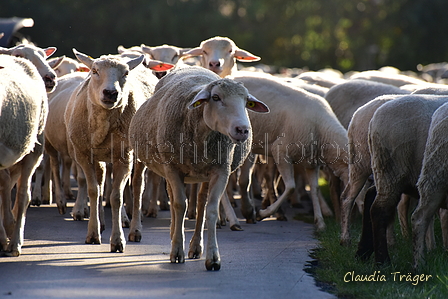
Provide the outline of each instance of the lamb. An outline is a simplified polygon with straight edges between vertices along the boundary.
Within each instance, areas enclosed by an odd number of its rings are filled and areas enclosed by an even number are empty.
[[[354,113],[358,108],[377,97],[386,94],[409,94],[410,92],[402,90],[397,87],[382,83],[372,81],[357,79],[353,79],[334,86],[326,93],[325,98],[328,102],[344,128],[347,128]]]
[[[47,93],[51,93],[56,86],[56,74],[51,68],[45,60],[52,55],[56,51],[56,47],[50,47],[43,49],[29,44],[25,45],[23,44],[10,48],[4,48],[0,47],[0,54],[5,54],[13,56],[26,58],[34,64],[38,70],[39,73],[44,81]]]
[[[446,200],[447,191],[446,182],[447,177],[446,168],[446,163],[447,143],[446,132],[448,121],[447,117],[448,113],[448,104],[445,103],[436,110],[432,116],[431,123],[424,153],[421,172],[417,184],[418,189],[420,196],[420,200],[411,217],[413,240],[413,250],[414,268],[418,270],[424,263],[424,254],[425,246],[424,239],[432,218],[436,213],[439,208],[447,209]],[[442,230],[443,236],[443,246],[448,249],[448,237],[446,227],[446,217],[441,217]]]
[[[77,72],[89,72],[88,68],[81,64],[77,61],[71,58],[63,56],[60,57],[52,58],[48,60],[48,64],[54,69],[58,78],[70,73]]]
[[[387,247],[386,234],[387,226],[393,221],[395,209],[403,193],[415,198],[418,198],[417,182],[421,169],[424,151],[432,116],[435,110],[448,101],[448,97],[431,95],[409,95],[387,102],[377,109],[369,124],[368,142],[372,160],[372,167],[377,193],[374,201],[370,209],[373,233],[373,248],[366,240],[370,240],[367,228],[363,226],[363,231],[357,254],[362,257],[368,257],[374,250],[375,254],[375,262],[380,263],[390,261]],[[363,215],[368,216],[369,212]]]
[[[37,69],[31,62],[25,59],[8,55],[0,55],[0,85],[0,100],[1,106],[0,129],[0,175],[2,183],[0,190],[0,201],[3,213],[0,213],[0,249],[5,255],[12,256],[20,255],[23,242],[23,236],[26,210],[30,200],[31,177],[42,156],[43,130],[48,108],[46,89]],[[11,190],[17,180],[19,180],[17,194],[14,209],[11,214]]]
[[[235,43],[230,38],[217,36],[201,42],[200,46],[192,49],[184,54],[187,56],[201,56],[201,66],[214,72],[223,78],[237,72],[236,60],[243,62],[250,62],[259,61],[261,58],[252,54],[245,50],[238,48]]]
[[[319,170],[322,165],[327,167],[346,184],[348,179],[348,169],[347,162],[343,155],[344,149],[348,142],[346,130],[342,126],[328,103],[321,97],[283,82],[278,79],[246,74],[241,76],[235,75],[235,80],[243,83],[250,92],[268,105],[271,109],[270,115],[249,114],[252,123],[254,138],[253,153],[272,157],[276,163],[285,185],[285,190],[275,203],[264,210],[259,210],[259,215],[262,219],[276,212],[285,199],[294,192],[295,186],[294,167],[300,167],[304,169],[309,183],[314,212],[314,219],[318,230],[325,230],[325,223],[322,216],[318,193],[318,182]],[[248,219],[253,211],[253,206],[244,191],[249,189],[241,185],[243,215]]]
[[[129,130],[130,142],[134,149],[136,157],[150,169],[167,180],[168,192],[171,202],[171,233],[172,247],[170,257],[172,263],[181,263],[185,262],[184,245],[184,221],[186,209],[185,184],[202,182],[198,197],[198,206],[204,207],[206,201],[206,218],[208,230],[208,240],[205,265],[207,270],[220,270],[221,263],[216,236],[216,228],[219,200],[224,193],[229,176],[247,157],[252,138],[252,131],[246,109],[261,112],[270,111],[265,105],[252,96],[243,85],[226,78],[222,79],[212,72],[200,67],[190,67],[174,70],[160,80],[152,98],[142,105],[133,118]],[[200,258],[202,248],[203,213],[198,215],[195,233],[190,243],[189,258]]]
[[[113,184],[111,197],[112,223],[112,231],[110,240],[111,252],[123,252],[126,243],[121,225],[121,211],[123,203],[123,189],[130,175],[132,164],[132,153],[127,138],[129,124],[134,114],[143,102],[151,96],[157,79],[148,69],[140,65],[144,59],[144,55],[133,59],[110,55],[94,59],[75,50],[76,58],[91,70],[87,78],[73,92],[66,109],[64,117],[66,125],[70,155],[82,169],[86,179],[89,199],[91,203],[90,208],[90,215],[86,243],[101,244],[100,233],[99,210],[102,206],[102,195],[104,183],[105,166],[104,162],[112,163]],[[141,241],[140,202],[134,202],[134,212],[129,237],[131,241]],[[134,200],[139,200],[140,192],[137,181],[134,189]],[[137,180],[142,180],[137,176],[133,176]]]

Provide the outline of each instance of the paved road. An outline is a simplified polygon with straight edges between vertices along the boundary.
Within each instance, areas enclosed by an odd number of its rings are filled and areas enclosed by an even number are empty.
[[[204,258],[197,260],[188,260],[183,264],[170,264],[169,259],[170,246],[169,231],[169,212],[160,212],[157,219],[143,218],[143,238],[141,243],[128,243],[124,253],[110,253],[108,242],[110,234],[110,209],[106,209],[106,230],[102,236],[102,245],[91,245],[83,244],[87,230],[87,221],[75,222],[68,215],[60,216],[55,205],[28,208],[25,235],[25,243],[20,258],[0,258],[0,298],[195,298],[336,298],[330,294],[320,291],[315,285],[314,279],[302,269],[309,259],[309,251],[316,246],[316,240],[312,238],[313,226],[293,219],[290,214],[288,222],[280,222],[272,218],[250,225],[241,220],[244,231],[235,232],[226,227],[218,231],[218,239],[222,262],[221,270],[216,272],[205,271]],[[186,220],[186,249],[194,226],[194,221]],[[127,236],[128,229],[124,229]]]

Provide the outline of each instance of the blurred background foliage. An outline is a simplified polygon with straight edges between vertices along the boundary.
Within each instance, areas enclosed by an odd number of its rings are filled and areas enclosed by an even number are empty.
[[[80,0],[6,0],[0,2],[0,17],[32,17],[35,22],[34,27],[20,30],[40,47],[57,46],[56,55],[74,56],[71,51],[73,47],[94,57],[109,53],[117,53],[117,45],[128,47],[143,43],[152,46],[168,44],[184,47],[197,47],[201,41],[217,35],[230,37],[240,47],[262,57],[262,63],[279,67],[307,67],[312,70],[330,67],[343,71],[375,69],[387,65],[395,66],[403,70],[416,70],[416,65],[448,61],[447,16],[448,0],[210,0],[114,0],[102,1]]]

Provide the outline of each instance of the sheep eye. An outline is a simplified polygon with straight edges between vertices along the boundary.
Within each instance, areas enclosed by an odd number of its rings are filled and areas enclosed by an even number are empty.
[[[212,99],[215,101],[220,101],[221,100],[219,96],[215,94],[215,95],[212,96]]]
[[[205,51],[202,52],[204,53],[202,54],[207,55],[207,52]]]
[[[255,102],[253,101],[247,101],[246,106],[246,107],[251,108],[255,107]]]

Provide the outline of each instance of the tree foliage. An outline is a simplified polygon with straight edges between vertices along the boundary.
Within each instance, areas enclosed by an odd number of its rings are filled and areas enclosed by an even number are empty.
[[[94,57],[108,53],[116,53],[118,44],[127,47],[143,43],[151,46],[170,44],[182,47],[196,47],[202,40],[218,35],[231,37],[238,46],[262,57],[263,63],[280,67],[308,67],[312,69],[331,67],[344,71],[372,69],[387,65],[391,65],[404,69],[415,70],[416,65],[448,60],[448,42],[445,31],[448,26],[448,19],[443,15],[448,9],[448,1],[444,0],[292,0],[113,0],[106,1],[67,0],[17,0],[1,2],[0,7],[0,17],[32,17],[36,23],[33,28],[22,29],[38,46],[58,46],[58,55],[73,56],[71,49],[75,48]]]

